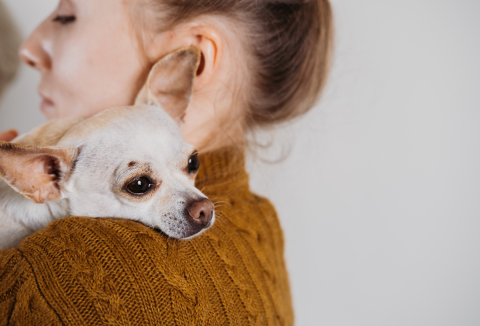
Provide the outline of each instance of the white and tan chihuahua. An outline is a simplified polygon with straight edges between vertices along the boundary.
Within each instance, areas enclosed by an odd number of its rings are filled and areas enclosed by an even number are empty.
[[[145,85],[134,106],[108,109],[88,119],[76,118],[50,123],[11,143],[0,142],[0,175],[4,182],[0,178],[0,249],[6,249],[17,245],[25,238],[56,220],[70,216],[121,218],[135,220],[157,229],[173,238],[186,239],[196,236],[211,226],[215,219],[214,204],[194,186],[195,175],[199,168],[199,161],[193,147],[185,142],[179,127],[192,95],[194,77],[200,61],[199,51],[193,46],[167,56],[154,66]]]

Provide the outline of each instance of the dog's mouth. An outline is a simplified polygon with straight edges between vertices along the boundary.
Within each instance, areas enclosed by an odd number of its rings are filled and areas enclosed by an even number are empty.
[[[159,228],[154,228],[153,230],[162,236],[179,240],[189,240],[194,238],[198,236],[211,227],[211,225],[206,228],[202,228],[199,230],[195,230],[192,232],[185,232],[184,235],[180,236],[170,236],[163,231]]]
[[[158,227],[155,227],[152,229],[158,233],[163,236],[167,237],[169,236]]]
[[[213,218],[204,224],[193,223],[188,219],[183,219],[183,221],[179,223],[182,226],[180,227],[168,230],[164,230],[160,227],[156,226],[152,229],[159,234],[171,238],[181,240],[189,240],[194,238],[200,235],[213,226],[215,219],[215,214],[213,213]]]

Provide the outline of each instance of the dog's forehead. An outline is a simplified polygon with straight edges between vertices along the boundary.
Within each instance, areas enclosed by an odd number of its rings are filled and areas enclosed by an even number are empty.
[[[180,130],[171,117],[159,107],[143,105],[142,106],[126,107],[120,107],[106,110],[74,126],[63,138],[60,142],[58,146],[75,146],[75,143],[84,143],[92,139],[101,138],[114,140],[119,137],[124,140],[130,140],[135,137],[150,135],[153,137],[164,136],[182,142],[183,138]]]
[[[111,158],[118,157],[135,157],[158,161],[171,160],[175,158],[181,159],[194,148],[186,143],[180,130],[171,117],[159,107],[143,105],[145,106],[123,107],[106,110],[72,128],[65,136],[59,145],[69,147],[82,147],[89,151],[103,152],[107,156]]]

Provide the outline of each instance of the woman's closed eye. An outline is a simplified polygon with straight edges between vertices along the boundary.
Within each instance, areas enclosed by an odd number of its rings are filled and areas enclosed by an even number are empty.
[[[53,19],[53,22],[57,22],[63,25],[66,25],[75,21],[76,19],[76,17],[74,16],[67,16],[57,15],[57,17]]]

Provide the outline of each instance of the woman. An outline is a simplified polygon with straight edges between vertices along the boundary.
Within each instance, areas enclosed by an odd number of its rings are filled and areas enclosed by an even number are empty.
[[[283,236],[275,211],[268,201],[249,192],[243,156],[246,133],[251,130],[287,121],[308,111],[319,97],[327,76],[331,46],[331,12],[328,0],[293,1],[207,0],[61,0],[57,10],[37,28],[20,50],[22,59],[42,74],[39,92],[43,99],[41,109],[49,120],[77,115],[90,116],[106,108],[131,104],[142,86],[152,65],[166,55],[180,48],[195,44],[202,52],[202,60],[197,74],[192,102],[185,117],[184,137],[202,153],[202,166],[196,185],[217,204],[218,223],[202,236],[187,242],[175,241],[132,221],[72,218],[59,221],[26,240],[20,247],[0,253],[0,294],[3,317],[20,324],[188,324],[201,325],[294,324],[287,274],[283,258]]]

